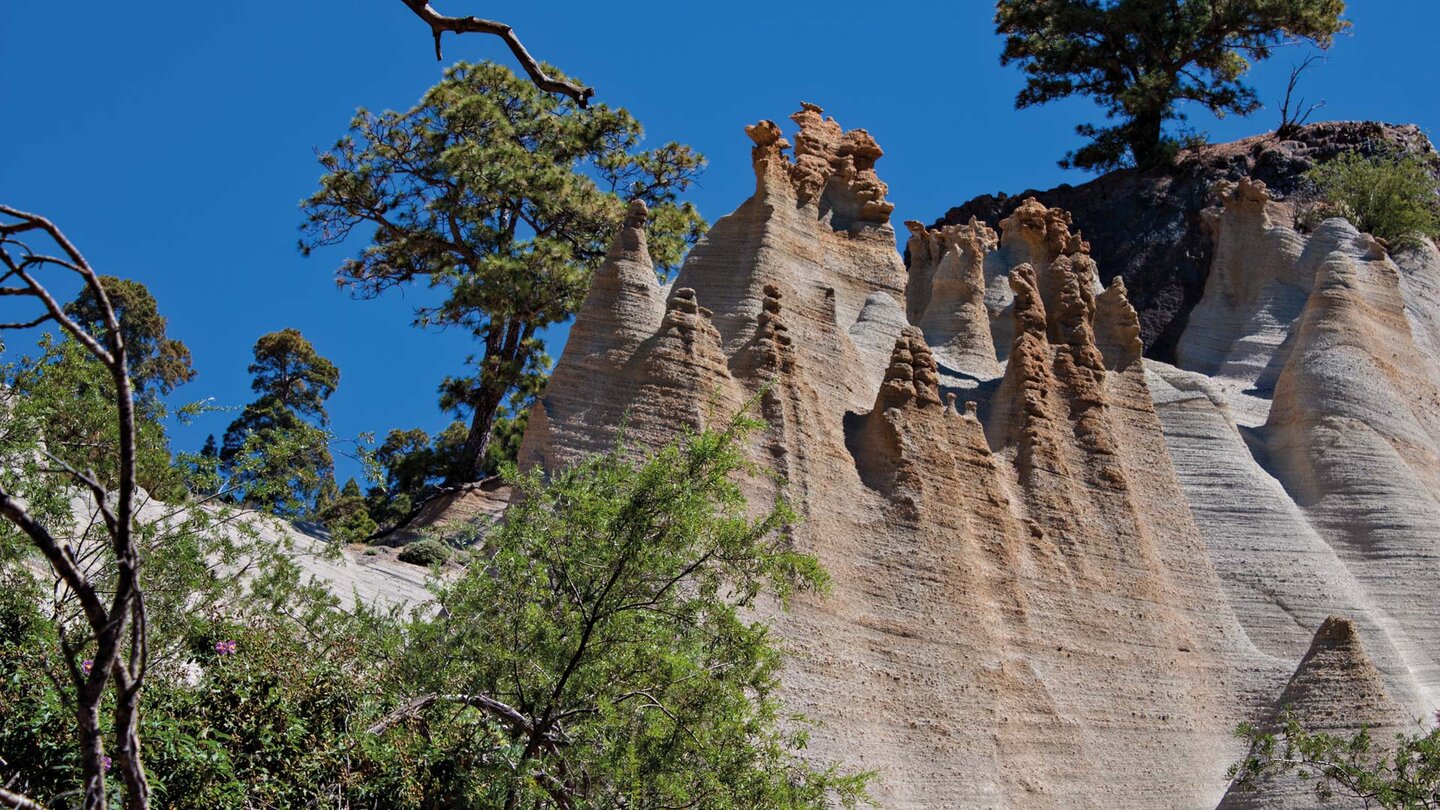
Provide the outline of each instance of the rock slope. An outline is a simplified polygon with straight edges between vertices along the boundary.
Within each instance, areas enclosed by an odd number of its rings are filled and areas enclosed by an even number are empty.
[[[886,807],[1213,806],[1224,793],[1223,770],[1238,754],[1229,730],[1278,692],[1294,663],[1270,659],[1253,647],[1232,609],[1172,466],[1141,355],[1140,325],[1121,282],[1102,290],[1097,266],[1067,213],[1033,202],[1020,207],[995,231],[977,223],[933,231],[912,226],[912,255],[926,257],[907,274],[896,252],[883,185],[874,172],[880,149],[862,130],[846,131],[809,104],[795,115],[794,153],[774,122],[750,126],[757,192],[697,246],[667,293],[654,282],[632,294],[645,303],[664,292],[666,312],[652,335],[641,339],[611,331],[563,355],[522,446],[522,463],[556,466],[615,436],[621,422],[570,405],[592,391],[620,391],[626,437],[642,445],[664,443],[681,428],[720,420],[751,400],[770,424],[752,448],[757,461],[784,477],[804,517],[794,543],[819,557],[834,577],[834,595],[803,602],[773,618],[792,655],[784,677],[789,701],[817,722],[810,750],[878,771],[877,796]],[[584,306],[603,322],[637,302],[598,283]],[[628,245],[643,235],[633,221],[618,238]],[[772,479],[757,475],[751,490],[766,495]],[[619,273],[611,261],[599,278]]]
[[[1297,669],[1276,702],[1275,712],[1260,725],[1268,732],[1280,733],[1287,715],[1294,718],[1311,731],[1348,737],[1363,726],[1370,734],[1373,741],[1381,745],[1396,734],[1414,732],[1415,726],[1400,704],[1388,693],[1384,680],[1370,658],[1355,623],[1339,617],[1330,617],[1322,624]],[[1360,808],[1367,806],[1362,800],[1340,794],[1332,801],[1319,801],[1314,778],[1303,778],[1293,772],[1262,779],[1259,784],[1229,789],[1219,808],[1223,810],[1250,808],[1273,810],[1300,810],[1313,807]]]
[[[1336,734],[1428,716],[1440,699],[1440,605],[1432,584],[1440,574],[1440,374],[1440,253],[1428,245],[1394,255],[1341,219],[1298,233],[1293,208],[1258,174],[1294,192],[1295,169],[1338,145],[1419,136],[1407,129],[1321,124],[1280,145],[1257,140],[1217,148],[1168,192],[1193,208],[1195,233],[1122,251],[1116,213],[1154,201],[1108,196],[1135,187],[1135,174],[1053,194],[1075,200],[1090,219],[1030,197],[929,227],[908,222],[908,268],[897,253],[876,141],[805,104],[794,116],[794,146],[773,121],[748,126],[757,189],[695,248],[671,286],[660,286],[645,254],[644,209],[633,208],[597,278],[521,446],[521,463],[555,469],[624,435],[636,447],[654,446],[751,406],[768,422],[749,449],[764,473],[745,483],[754,496],[769,497],[782,478],[804,518],[792,538],[832,572],[834,594],[767,612],[791,654],[783,677],[788,702],[817,723],[809,750],[878,772],[875,795],[883,807],[1307,807],[1304,785],[1275,782],[1252,794],[1226,796],[1225,768],[1245,754],[1230,732],[1239,721],[1272,722],[1285,707],[1305,709]],[[1167,278],[1152,263],[1195,241],[1205,240],[1199,279]]]

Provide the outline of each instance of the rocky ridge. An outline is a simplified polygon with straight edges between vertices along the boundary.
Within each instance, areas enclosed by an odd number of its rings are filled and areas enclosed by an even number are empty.
[[[748,403],[768,422],[750,450],[767,474],[746,481],[752,495],[768,498],[781,477],[804,519],[792,539],[831,571],[834,594],[767,612],[791,654],[783,679],[788,702],[817,722],[809,750],[877,772],[876,797],[884,807],[1306,807],[1313,797],[1296,781],[1267,783],[1256,793],[1226,792],[1225,768],[1245,753],[1230,732],[1239,721],[1273,722],[1286,708],[1334,733],[1403,726],[1440,703],[1434,537],[1440,533],[1440,375],[1430,358],[1440,345],[1440,254],[1430,245],[1393,253],[1340,219],[1305,233],[1294,228],[1294,204],[1257,176],[1216,179],[1193,217],[1208,246],[1195,307],[1156,326],[1156,269],[1106,271],[1117,238],[1107,216],[1097,237],[1078,228],[1091,221],[1033,198],[932,228],[909,222],[908,269],[897,254],[874,140],[803,106],[793,148],[773,121],[749,126],[757,190],[695,248],[672,285],[660,285],[645,257],[643,210],[633,209],[598,277],[522,444],[521,463],[553,468],[613,442],[621,429],[637,447],[662,445],[683,428],[718,423]],[[1316,125],[1291,145],[1216,147],[1231,170],[1270,171],[1281,156],[1369,131],[1355,125]],[[1173,365],[1149,357],[1167,340]]]
[[[563,355],[522,446],[522,464],[560,465],[617,434],[619,423],[593,419],[567,404],[584,393],[563,383],[588,368],[587,390],[623,390],[626,438],[641,445],[667,442],[679,428],[715,422],[752,400],[770,425],[755,441],[755,459],[784,477],[804,518],[793,541],[828,566],[836,592],[772,617],[793,654],[784,677],[790,703],[818,722],[810,750],[880,772],[876,796],[889,807],[1214,804],[1223,792],[1223,770],[1236,755],[1229,729],[1281,688],[1292,667],[1256,651],[1231,608],[1172,469],[1140,354],[1140,325],[1120,283],[1102,290],[1096,264],[1068,214],[1033,202],[1020,207],[995,230],[977,223],[935,230],[912,227],[912,254],[927,257],[905,273],[873,166],[881,151],[863,131],[847,131],[808,105],[796,115],[795,156],[772,121],[750,126],[757,192],[698,244],[669,290],[655,285],[630,299],[599,283],[584,306],[605,324],[626,308],[666,295],[666,312],[654,334],[638,342],[611,329],[609,340]],[[755,495],[770,495],[771,477],[749,482]],[[628,244],[642,234],[631,222],[619,239]],[[1125,776],[1114,774],[1116,751],[1123,751]],[[599,278],[620,272],[612,260]]]
[[[1201,301],[1215,248],[1202,213],[1212,205],[1214,186],[1221,181],[1236,182],[1248,178],[1264,182],[1277,202],[1284,224],[1292,225],[1313,198],[1314,189],[1304,178],[1305,170],[1347,152],[1369,154],[1397,149],[1431,155],[1436,153],[1419,127],[1368,122],[1325,122],[1303,126],[1283,140],[1271,133],[1224,144],[1208,144],[1181,152],[1176,169],[1119,170],[1079,185],[1064,184],[1052,189],[982,195],[953,208],[935,223],[935,227],[965,223],[973,217],[993,228],[1028,198],[1068,211],[1084,226],[1106,283],[1116,276],[1124,279],[1139,313],[1147,356],[1173,363],[1176,343],[1187,327],[1189,313]]]

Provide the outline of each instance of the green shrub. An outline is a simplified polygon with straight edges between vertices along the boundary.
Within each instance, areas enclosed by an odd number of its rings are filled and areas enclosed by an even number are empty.
[[[425,566],[431,566],[441,564],[448,560],[450,556],[450,550],[439,541],[432,539],[423,539],[411,543],[403,547],[397,557],[403,562]]]
[[[321,511],[318,517],[334,538],[343,542],[363,543],[379,528],[367,511],[365,502],[357,487],[351,493],[351,488],[354,484],[353,478],[340,497]]]
[[[1251,744],[1246,758],[1230,766],[1229,773],[1234,789],[1250,792],[1265,781],[1283,774],[1292,774],[1297,781],[1309,784],[1322,807],[1335,797],[1359,801],[1345,804],[1385,810],[1410,810],[1434,806],[1435,797],[1440,794],[1440,728],[1425,729],[1420,721],[1413,733],[1373,736],[1366,728],[1349,737],[1307,729],[1286,709],[1273,730],[1265,730],[1244,722],[1236,730],[1237,737]]]
[[[1421,236],[1440,237],[1440,199],[1437,195],[1437,183],[1430,160],[1420,155],[1405,153],[1386,153],[1367,157],[1356,153],[1347,153],[1311,169],[1307,176],[1318,188],[1324,201],[1320,211],[1327,215],[1345,217],[1361,230],[1370,233],[1396,247],[1416,244]]]
[[[808,810],[855,807],[864,800],[868,775],[803,758],[805,724],[778,701],[780,650],[765,620],[751,614],[756,599],[824,589],[826,578],[815,559],[792,551],[786,528],[794,517],[782,501],[753,514],[739,486],[748,464],[740,438],[748,421],[723,434],[692,434],[640,461],[618,448],[543,480],[538,471],[516,481],[524,496],[479,544],[485,562],[435,585],[435,610],[374,609],[334,596],[279,554],[253,578],[213,596],[149,556],[151,582],[150,661],[140,731],[153,806],[176,810],[232,810],[342,806],[406,810],[446,807],[690,807]],[[73,706],[66,706],[66,671],[50,594],[0,535],[0,783],[58,809],[81,783]],[[448,547],[429,537],[402,549],[402,559],[426,548],[445,556]],[[561,783],[549,774],[584,775]]]

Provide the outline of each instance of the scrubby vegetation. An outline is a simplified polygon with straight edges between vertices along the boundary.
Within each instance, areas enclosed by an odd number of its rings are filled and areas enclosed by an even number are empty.
[[[1295,718],[1288,714],[1281,719],[1279,731],[1266,731],[1246,723],[1237,728],[1237,735],[1252,746],[1246,758],[1231,767],[1230,776],[1240,788],[1250,788],[1264,779],[1287,774],[1311,784],[1319,802],[1348,798],[1361,801],[1363,806],[1393,810],[1419,810],[1440,806],[1440,726],[1423,733],[1396,736],[1391,740],[1377,739],[1365,730],[1347,738],[1308,730]]]
[[[426,538],[411,542],[403,547],[397,556],[403,562],[424,566],[433,566],[445,563],[451,556],[450,550],[440,541],[432,538]]]
[[[251,370],[258,399],[237,418],[221,447],[212,438],[199,454],[170,458],[159,392],[188,380],[186,363],[147,364],[186,356],[165,338],[154,303],[136,308],[155,329],[150,345],[136,339],[144,364],[128,356],[115,303],[149,301],[139,285],[122,285],[114,301],[76,252],[68,261],[86,277],[91,303],[47,310],[65,336],[42,335],[39,354],[7,366],[0,423],[0,634],[0,800],[10,806],[150,807],[221,808],[329,806],[565,808],[600,807],[818,808],[862,802],[867,776],[799,758],[805,742],[803,719],[785,714],[776,696],[780,653],[755,609],[762,598],[777,610],[797,591],[823,590],[827,579],[813,558],[791,551],[785,534],[793,515],[782,500],[752,515],[736,480],[749,472],[739,440],[758,425],[739,418],[724,432],[687,435],[650,456],[623,447],[544,477],[511,475],[520,496],[502,523],[477,540],[462,570],[434,582],[432,604],[391,607],[343,602],[296,567],[290,534],[267,530],[264,513],[325,519],[340,540],[364,540],[376,527],[356,481],[335,489],[326,444],[324,403],[339,381],[339,371],[292,328],[261,337]],[[418,492],[434,476],[433,445],[423,434],[392,434],[375,461],[390,485]],[[402,561],[436,567],[452,555],[441,542],[423,538],[400,551]],[[19,224],[0,226],[0,257],[18,266],[27,250],[6,237],[41,220],[6,208]],[[164,485],[173,502],[157,511],[136,501],[137,480]],[[137,397],[129,375],[137,366],[150,376]],[[42,301],[50,293],[27,273],[20,277]]]
[[[409,614],[341,603],[321,589],[306,585],[282,553],[252,537],[229,540],[229,554],[216,558],[223,534],[199,517],[191,534],[173,534],[146,559],[152,593],[169,595],[151,606],[151,664],[140,737],[154,803],[173,808],[297,807],[312,804],[381,807],[637,807],[790,808],[853,805],[862,798],[865,776],[800,761],[804,724],[784,713],[775,696],[780,655],[764,623],[745,616],[758,599],[825,587],[825,576],[812,558],[789,551],[783,533],[791,514],[783,503],[751,519],[734,479],[744,466],[737,439],[750,425],[739,422],[730,432],[692,435],[641,461],[621,449],[564,473],[548,484],[531,475],[515,482],[526,495],[501,528],[488,535],[467,574],[436,587],[438,611],[425,606]],[[42,594],[42,585],[24,565],[25,545],[7,531],[0,575],[0,748],[7,758],[0,771],[12,788],[45,798],[70,796],[81,780],[66,666],[87,667],[88,648],[61,646],[68,622]],[[226,576],[218,562],[239,553],[261,566],[248,582]],[[407,551],[445,547],[424,539]]]
[[[1433,157],[1409,153],[1388,152],[1370,156],[1348,152],[1317,166],[1308,173],[1309,179],[1314,182],[1324,202],[1312,213],[1312,217],[1339,216],[1348,219],[1361,230],[1386,240],[1393,247],[1413,246],[1421,237],[1440,238],[1440,186],[1436,179],[1437,163]]]

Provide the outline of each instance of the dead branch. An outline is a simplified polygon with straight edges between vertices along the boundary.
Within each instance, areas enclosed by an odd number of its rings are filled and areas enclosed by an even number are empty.
[[[503,721],[519,734],[528,735],[533,732],[533,722],[523,714],[507,704],[484,695],[445,695],[432,693],[419,696],[393,711],[366,730],[370,735],[379,734],[400,721],[415,715],[437,702],[457,703],[480,709]]]
[[[554,78],[545,73],[536,59],[529,53],[511,27],[501,22],[483,19],[474,16],[456,17],[441,15],[425,0],[401,0],[430,27],[433,35],[437,61],[442,58],[441,39],[443,32],[464,33],[484,33],[500,37],[519,61],[532,82],[541,89],[550,93],[559,93],[571,98],[582,108],[586,108],[594,92],[593,88]]]
[[[147,810],[150,792],[141,761],[138,734],[140,696],[147,664],[145,603],[139,580],[140,555],[134,530],[137,452],[133,386],[128,373],[126,348],[115,309],[97,274],[72,242],[49,219],[0,204],[0,238],[0,262],[6,270],[2,279],[18,278],[26,285],[4,295],[37,298],[45,311],[38,319],[0,324],[0,328],[13,328],[53,321],[105,367],[111,379],[118,434],[118,486],[111,506],[106,491],[92,474],[83,473],[54,455],[44,451],[71,483],[88,489],[104,522],[110,552],[114,560],[114,580],[103,588],[93,581],[69,544],[62,544],[16,495],[0,486],[0,515],[20,529],[46,558],[56,576],[80,604],[95,651],[88,672],[75,664],[76,651],[62,631],[61,644],[71,676],[83,775],[83,809],[98,810],[108,807],[104,769],[105,730],[101,725],[101,708],[108,691],[115,697],[112,713],[117,757],[127,810]],[[99,305],[103,323],[103,337],[96,337],[70,316],[37,276],[52,267],[78,274]],[[42,255],[13,237],[23,233],[37,233],[48,238],[64,255]],[[0,802],[12,807],[40,806],[17,794],[0,793]]]
[[[419,696],[393,711],[367,729],[367,734],[378,735],[397,723],[416,715],[435,703],[456,703],[479,709],[504,722],[517,736],[534,738],[539,737],[541,750],[558,755],[564,742],[563,730],[537,735],[535,723],[521,712],[505,703],[481,694],[439,694],[431,693]],[[573,789],[563,781],[538,766],[532,775],[562,810],[573,807]]]
[[[1309,54],[1299,65],[1292,67],[1281,109],[1281,121],[1276,131],[1276,135],[1283,138],[1292,134],[1304,124],[1314,112],[1324,107],[1326,102],[1323,100],[1306,108],[1301,113],[1301,108],[1305,106],[1305,98],[1298,99],[1293,110],[1291,106],[1294,94],[1301,76],[1315,64],[1327,60],[1316,54]]]

